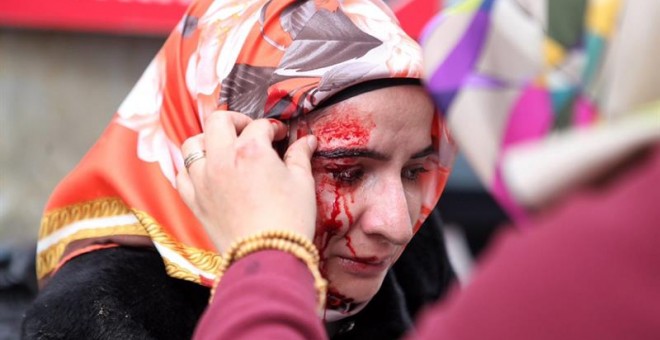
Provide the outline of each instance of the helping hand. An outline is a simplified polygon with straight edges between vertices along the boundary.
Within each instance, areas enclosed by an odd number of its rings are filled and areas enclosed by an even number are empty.
[[[205,156],[189,164],[188,171],[180,171],[177,177],[177,187],[182,198],[206,229],[219,252],[225,252],[232,242],[264,230],[289,230],[313,239],[316,216],[315,190],[310,161],[318,143],[312,134],[295,141],[288,149],[282,161],[272,146],[272,142],[286,138],[287,126],[281,122],[270,119],[253,120],[244,114],[228,111],[216,111],[207,119],[205,133],[190,138],[182,144],[182,154],[186,156],[197,151],[205,150]]]

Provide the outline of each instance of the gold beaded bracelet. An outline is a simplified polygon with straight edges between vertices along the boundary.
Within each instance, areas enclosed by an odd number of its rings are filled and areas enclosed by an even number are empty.
[[[231,264],[252,253],[263,250],[278,250],[290,253],[306,264],[313,276],[315,288],[318,294],[318,307],[321,312],[325,307],[325,303],[327,287],[327,282],[320,273],[319,266],[319,254],[317,249],[310,240],[303,236],[290,231],[278,230],[270,230],[257,233],[242,239],[233,243],[222,257],[221,263],[211,291],[210,300],[212,299],[220,280]]]
[[[314,245],[310,240],[303,236],[294,232],[282,230],[266,230],[244,238],[233,243],[226,254],[230,257],[234,256],[234,251],[242,246],[246,243],[252,243],[259,240],[266,239],[278,239],[287,240],[298,244],[303,247],[313,256],[316,261],[319,261],[318,251]]]

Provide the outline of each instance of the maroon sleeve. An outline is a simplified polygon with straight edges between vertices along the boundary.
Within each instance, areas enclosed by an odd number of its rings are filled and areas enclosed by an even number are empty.
[[[461,291],[455,291],[445,303],[435,306],[424,314],[414,338],[463,340],[482,339],[569,339],[660,339],[660,148],[656,148],[655,158],[628,172],[609,186],[575,195],[555,210],[541,217],[522,233],[509,232],[498,239],[494,248],[487,255],[469,284]]]
[[[313,278],[306,265],[292,255],[279,251],[262,251],[250,255],[238,261],[231,266],[221,281],[212,302],[208,307],[196,329],[194,339],[316,339],[326,338],[324,326],[316,313],[317,295],[313,285]]]

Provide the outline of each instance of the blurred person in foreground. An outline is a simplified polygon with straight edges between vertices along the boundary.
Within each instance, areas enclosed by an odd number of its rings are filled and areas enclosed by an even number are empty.
[[[318,310],[298,309],[325,322],[324,334],[334,339],[397,338],[408,329],[417,310],[442,294],[452,276],[445,256],[437,215],[422,227],[442,192],[454,151],[429,95],[421,85],[422,63],[420,46],[403,32],[389,8],[380,1],[201,0],[195,1],[122,105],[108,129],[72,173],[62,181],[50,199],[42,223],[36,264],[42,290],[24,319],[24,337],[42,339],[189,339],[208,300],[209,290],[231,257],[220,257],[229,244],[213,242],[214,228],[224,217],[248,231],[286,226],[289,218],[316,228],[305,234],[316,254],[310,267],[317,273]],[[314,149],[307,145],[318,145],[310,171],[302,179],[288,174],[280,157],[290,144],[289,156]],[[176,190],[185,191],[188,183],[175,180],[189,172],[197,189],[192,198],[214,199],[189,211]],[[256,300],[231,310],[236,317],[262,308],[269,302]],[[269,236],[280,246],[296,249],[286,233]],[[237,129],[246,143],[236,151],[228,143],[236,138]],[[257,193],[277,185],[280,196]],[[229,239],[245,234],[236,229],[223,236]],[[251,287],[240,285],[238,289],[247,295]],[[215,187],[215,180],[231,186],[226,188]],[[239,165],[235,173],[221,167]],[[308,297],[302,290],[294,302]],[[298,158],[284,159],[289,164]]]
[[[483,259],[467,287],[453,291],[447,299],[424,312],[410,338],[429,339],[660,339],[660,174],[660,71],[655,62],[660,49],[660,2],[599,0],[589,1],[464,1],[445,11],[427,29],[424,40],[427,87],[445,114],[456,140],[487,187],[512,216],[518,228],[501,234]],[[290,301],[306,291],[305,309],[314,309],[312,277],[297,254],[279,250],[256,251],[251,249],[226,269],[212,302],[195,332],[198,339],[247,338],[278,334],[289,339],[323,338],[319,319],[310,313],[294,313]],[[252,299],[268,300],[266,307],[250,315],[232,318],[234,308]],[[247,234],[246,227],[223,220],[213,226],[216,243],[236,241],[224,238],[232,228]],[[308,155],[298,151],[291,155],[300,166],[291,172],[308,177]],[[309,235],[313,227],[292,221],[276,227]],[[276,200],[279,191],[274,187],[261,191]],[[206,199],[186,200],[194,208]],[[238,286],[250,287],[250,292],[240,291]],[[191,172],[189,180],[202,174]]]

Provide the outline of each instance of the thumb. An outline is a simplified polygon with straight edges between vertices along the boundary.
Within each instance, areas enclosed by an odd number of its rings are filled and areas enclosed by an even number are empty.
[[[295,171],[300,171],[307,174],[311,174],[311,159],[317,146],[317,138],[313,135],[308,135],[299,139],[290,145],[284,157],[284,162],[289,169]]]

